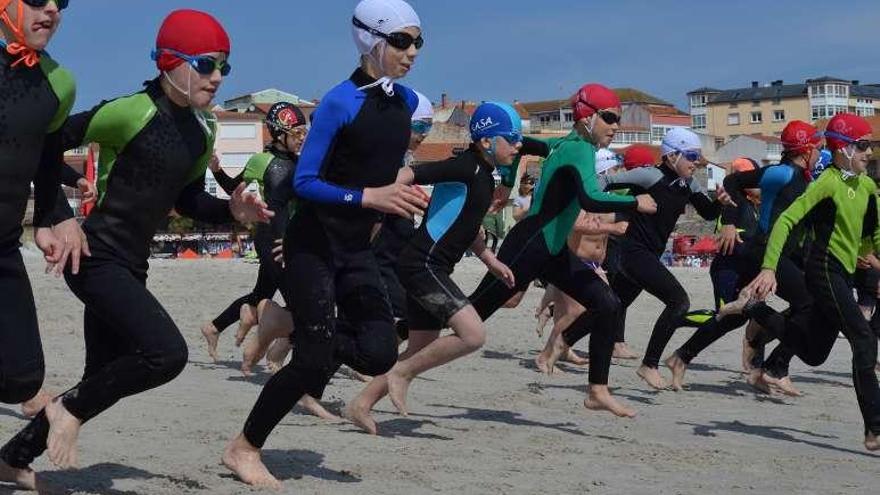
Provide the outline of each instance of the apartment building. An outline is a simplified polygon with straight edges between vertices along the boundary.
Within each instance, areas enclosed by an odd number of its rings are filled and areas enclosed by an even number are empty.
[[[750,87],[723,90],[707,87],[699,88],[688,93],[691,126],[695,131],[714,136],[720,141],[719,146],[739,136],[748,135],[780,136],[785,124],[793,119],[814,122],[832,117],[838,113],[849,112],[868,117],[880,114],[880,84],[862,84],[858,81],[826,76],[795,84],[786,84],[780,79],[767,84],[752,80]]]

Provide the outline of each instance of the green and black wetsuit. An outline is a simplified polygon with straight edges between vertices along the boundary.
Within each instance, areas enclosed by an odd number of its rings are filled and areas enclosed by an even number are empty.
[[[0,40],[0,293],[4,294],[0,313],[0,403],[19,403],[31,399],[41,387],[44,375],[44,362],[31,286],[19,251],[22,223],[33,183],[35,199],[33,224],[46,227],[73,216],[69,208],[58,208],[60,216],[52,214],[56,205],[66,207],[66,200],[60,188],[61,168],[63,157],[59,130],[74,102],[75,87],[72,75],[43,53],[38,66],[30,67],[23,65],[11,67],[12,60],[5,50],[5,44]]]
[[[89,111],[69,117],[63,128],[63,146],[72,148],[88,142],[97,142],[101,148],[98,170],[99,203],[83,225],[93,255],[84,260],[77,276],[65,271],[65,277],[71,289],[85,305],[84,334],[86,345],[86,364],[82,379],[76,386],[61,395],[65,408],[84,423],[123,398],[167,383],[182,371],[188,359],[187,345],[170,316],[145,286],[150,242],[156,230],[172,209],[201,221],[224,224],[233,221],[227,203],[204,192],[204,176],[207,162],[213,151],[215,133],[212,121],[206,114],[177,106],[163,92],[156,79],[141,92],[101,104]],[[13,467],[24,468],[45,450],[49,424],[42,412],[2,449],[2,458]]]
[[[749,314],[774,333],[808,365],[817,366],[824,364],[840,331],[851,344],[853,355],[853,381],[866,431],[880,436],[880,390],[874,368],[877,360],[877,340],[853,296],[853,278],[862,240],[870,237],[875,251],[880,251],[880,225],[878,221],[877,188],[873,180],[863,175],[853,177],[835,167],[830,167],[823,172],[815,183],[779,217],[769,237],[762,267],[775,270],[783,253],[786,242],[794,228],[803,222],[808,226],[812,240],[805,267],[807,288],[815,296],[807,325],[791,325],[781,314],[764,310],[760,316]]]
[[[516,293],[525,289],[537,277],[543,278],[589,309],[563,333],[565,340],[571,344],[592,331],[590,343],[590,384],[607,384],[613,341],[614,320],[621,303],[608,286],[567,248],[567,240],[581,210],[600,213],[637,210],[637,203],[634,197],[602,192],[595,171],[595,146],[574,131],[567,136],[547,143],[530,139],[525,140],[521,153],[547,157],[543,165],[542,173],[528,216],[513,227],[498,252],[498,259],[508,265],[515,274],[516,287],[509,289],[491,274],[487,274],[469,298],[484,321]]]

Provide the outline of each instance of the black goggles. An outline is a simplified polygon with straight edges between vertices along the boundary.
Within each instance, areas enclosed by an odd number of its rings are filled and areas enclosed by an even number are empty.
[[[613,112],[606,110],[601,110],[589,103],[583,100],[579,100],[580,102],[594,110],[605,123],[609,125],[620,124],[621,116]]]
[[[352,22],[354,26],[382,39],[386,40],[389,45],[399,50],[408,50],[410,46],[415,45],[416,49],[421,49],[424,44],[424,40],[422,36],[414,37],[407,33],[403,32],[395,32],[387,34],[372,28],[368,26],[354,16]]]
[[[861,140],[854,141],[850,144],[853,144],[855,146],[858,151],[864,152],[871,148],[871,142],[867,140],[863,139]]]
[[[51,1],[55,3],[59,10],[65,10],[69,5],[69,0],[22,0],[26,4],[32,7],[37,8],[43,8]]]

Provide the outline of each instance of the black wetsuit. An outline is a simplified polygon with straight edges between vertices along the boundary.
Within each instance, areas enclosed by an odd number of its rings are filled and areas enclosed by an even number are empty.
[[[258,162],[268,159],[262,179],[259,183],[262,191],[262,195],[270,210],[276,213],[269,224],[259,224],[256,229],[254,243],[260,264],[256,284],[251,292],[235,300],[219,315],[211,322],[220,333],[240,318],[240,309],[243,304],[255,306],[264,299],[271,299],[279,288],[282,274],[282,264],[275,261],[272,251],[276,239],[283,239],[290,215],[290,206],[295,197],[290,186],[298,158],[295,154],[280,151],[271,146],[262,154],[256,155],[251,161]],[[221,172],[214,175],[220,185],[230,195],[244,179],[245,171],[234,179]],[[282,295],[287,303],[286,292],[282,290]]]
[[[198,118],[192,109],[178,107],[165,96],[157,81],[150,81],[142,92],[101,104],[93,109],[70,117],[63,127],[63,147],[70,149],[87,142],[100,143],[102,152],[99,163],[99,204],[83,224],[93,256],[82,260],[79,274],[64,272],[69,287],[85,305],[84,332],[86,347],[85,371],[80,382],[61,396],[65,408],[79,420],[86,422],[125,397],[157,387],[171,380],[183,370],[188,358],[187,345],[171,317],[146,287],[149,245],[156,230],[172,208],[197,220],[214,223],[227,223],[233,220],[226,202],[213,197],[204,191],[204,170],[213,150],[214,130],[203,114]],[[4,461],[16,468],[25,468],[45,450],[49,424],[43,411],[0,451]]]
[[[374,252],[381,276],[387,290],[398,337],[402,340],[408,340],[408,330],[406,293],[399,279],[397,272],[397,266],[400,254],[410,239],[416,231],[413,220],[394,215],[386,215],[373,245]]]
[[[738,297],[739,290],[754,279],[759,272],[770,230],[778,217],[788,207],[806,190],[808,183],[806,176],[800,168],[786,163],[728,175],[724,181],[725,189],[736,204],[747,203],[745,189],[758,188],[762,191],[757,233],[738,247],[736,289],[733,298]],[[777,267],[778,279],[777,294],[789,303],[788,313],[795,316],[797,323],[808,315],[812,299],[807,289],[803,269],[803,227],[798,227],[786,243],[782,256]],[[688,364],[703,350],[729,332],[744,325],[748,319],[741,315],[729,315],[719,320],[713,317],[706,321],[675,353]],[[771,375],[779,377],[788,375],[788,365],[793,354],[783,346],[778,346],[767,360],[763,362],[763,344],[760,344],[751,365],[764,368]],[[740,226],[743,220],[736,208],[724,208],[722,214],[722,224]]]
[[[291,298],[295,330],[293,336],[294,358],[266,383],[244,426],[243,433],[252,445],[261,447],[271,431],[305,393],[319,399],[333,372],[343,363],[363,374],[376,376],[387,372],[397,360],[397,343],[389,301],[371,246],[372,230],[382,217],[377,211],[360,207],[364,188],[385,186],[394,182],[409,143],[411,119],[419,100],[412,90],[395,84],[390,95],[380,86],[358,89],[376,82],[360,69],[325,95],[314,115],[312,127],[302,150],[294,181],[294,188],[300,203],[288,226],[284,241],[285,283]]]
[[[620,309],[619,300],[606,283],[567,248],[567,241],[580,210],[595,212],[636,211],[637,204],[634,198],[603,192],[598,184],[595,171],[595,147],[574,131],[567,137],[546,143],[529,139],[524,140],[522,154],[546,156],[540,181],[527,217],[516,224],[508,234],[496,257],[514,272],[516,286],[510,289],[492,274],[487,274],[469,298],[483,320],[487,319],[516,293],[525,290],[532,281],[541,277],[589,309],[563,332],[563,338],[570,345],[591,332],[589,382],[600,386],[607,383],[613,345],[614,317]]]
[[[719,216],[721,209],[720,204],[710,199],[694,179],[682,179],[668,165],[662,164],[656,167],[639,168],[626,172],[601,177],[606,189],[627,188],[634,194],[649,193],[657,204],[658,209],[655,215],[633,214],[629,217],[629,227],[617,246],[622,262],[611,286],[621,300],[622,309],[617,319],[616,342],[624,342],[626,310],[644,289],[662,301],[665,307],[654,326],[643,361],[644,366],[656,368],[663,351],[679,323],[689,311],[690,302],[687,294],[681,285],[660,260],[668,239],[688,204],[693,205],[704,219],[713,220]]]
[[[33,224],[38,227],[48,227],[72,216],[59,183],[62,171],[63,156],[59,128],[73,104],[75,89],[72,76],[44,54],[39,65],[31,68],[21,65],[13,68],[4,44],[0,43],[0,292],[4,296],[0,313],[0,403],[19,403],[30,399],[40,390],[44,376],[44,362],[31,286],[19,250],[23,219],[33,183],[35,199]],[[53,213],[57,205],[60,216]]]
[[[450,317],[471,303],[450,277],[454,268],[477,236],[484,216],[490,205],[495,187],[492,173],[493,167],[483,160],[478,151],[472,147],[460,156],[441,162],[420,165],[413,168],[416,184],[435,184],[430,204],[422,224],[404,248],[399,259],[398,272],[407,296],[407,319],[411,330],[439,330],[446,327]]]

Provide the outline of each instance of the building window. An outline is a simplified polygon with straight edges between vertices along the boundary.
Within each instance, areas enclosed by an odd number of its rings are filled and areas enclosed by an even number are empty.
[[[756,112],[751,112],[750,115],[750,122],[753,124],[761,124],[763,121],[762,112],[758,111]]]
[[[754,107],[758,107],[760,106],[760,102],[759,100],[756,100],[752,101],[752,106]]]
[[[856,107],[856,114],[860,116],[867,117],[874,116],[875,114],[875,109],[872,107]]]
[[[843,105],[813,105],[811,108],[811,116],[814,121],[822,119],[830,118],[837,114],[847,112],[848,110],[847,106]]]
[[[565,122],[569,123],[573,122],[573,112],[569,111],[564,112],[564,116]]]
[[[706,115],[693,115],[692,118],[692,129],[706,129],[707,125],[706,124]]]
[[[774,110],[773,115],[773,121],[776,122],[781,122],[785,120],[785,111],[783,110]]]
[[[737,108],[738,106],[738,104],[734,102],[735,103],[730,103],[729,108]]]
[[[781,98],[775,98],[772,100],[772,104],[775,105],[780,105],[781,103]]]
[[[223,153],[220,157],[222,168],[236,168],[240,169],[244,168],[248,161],[255,153]]]
[[[740,123],[740,117],[739,113],[729,113],[727,119],[727,124],[730,126],[739,125]]]
[[[226,123],[220,125],[219,139],[255,139],[257,136],[258,125],[253,123],[245,124],[224,124]]]
[[[702,108],[706,107],[707,103],[708,96],[705,94],[699,94],[697,95],[691,95],[690,102],[691,108]]]
[[[715,140],[715,147],[716,149],[721,147],[724,145],[725,141],[723,137],[716,137]]]

